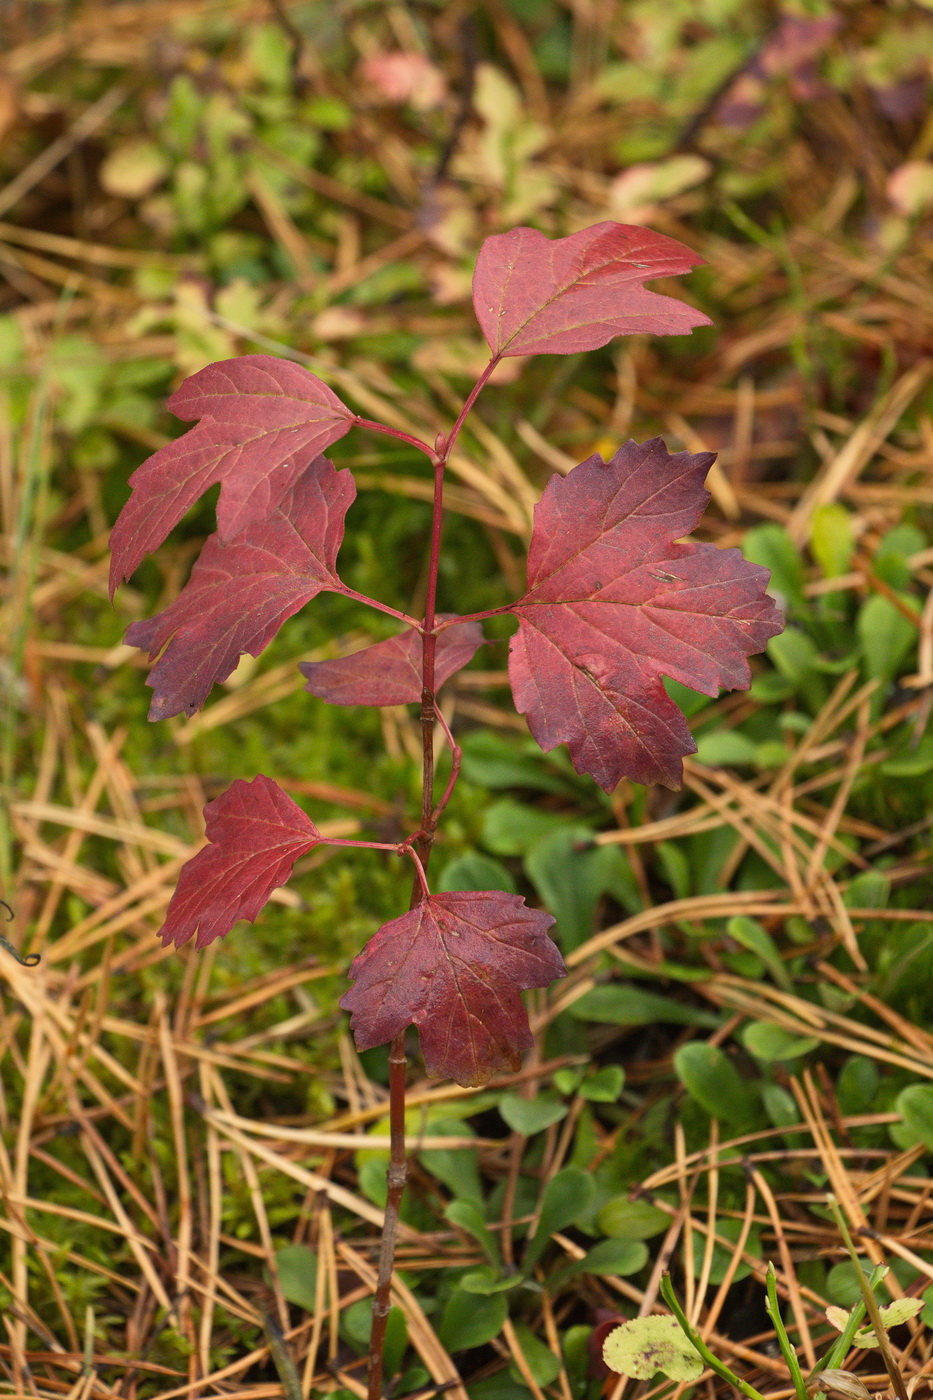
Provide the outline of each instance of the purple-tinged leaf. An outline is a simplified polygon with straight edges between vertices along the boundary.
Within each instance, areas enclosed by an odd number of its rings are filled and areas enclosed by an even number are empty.
[[[512,608],[521,625],[510,646],[510,675],[516,704],[545,752],[566,741],[577,772],[588,772],[610,792],[623,776],[678,788],[682,780],[682,757],[696,750],[683,716],[662,688],[662,675],[708,695],[751,684],[747,658],[783,629],[783,618],[765,592],[769,571],[747,563],[737,549],[720,550],[711,544],[675,542],[695,526],[709,498],[703,483],[714,458],[711,454],[668,454],[661,438],[642,444],[626,443],[607,464],[595,454],[562,478],[553,477],[535,509],[526,594]]]
[[[184,589],[167,609],[149,619],[131,624],[125,641],[158,657],[146,683],[155,691],[148,717],[154,721],[182,712],[190,716],[203,704],[214,684],[229,677],[244,652],[258,657],[286,620],[322,590],[340,590],[335,561],[343,536],[345,515],[356,494],[350,471],[337,471],[326,457],[317,457],[266,520],[248,526],[231,542],[223,545],[217,533],[209,537]]]
[[[538,230],[522,227],[486,239],[480,251],[473,278],[473,301],[477,318],[494,356],[504,357],[542,353],[575,353],[599,348],[620,334],[682,334],[711,321],[702,312],[673,298],[643,289],[646,280],[686,273],[704,260],[678,241],[644,228],[605,221],[561,239],[551,240]]]
[[[466,1086],[481,1085],[498,1072],[519,1069],[522,1051],[534,1043],[520,990],[546,986],[566,973],[562,958],[547,932],[554,921],[550,915],[527,907],[521,897],[497,891],[434,894],[404,915],[382,926],[355,960],[349,973],[354,984],[339,1004],[349,1011],[357,1048],[362,1051],[390,1041],[410,1024],[418,1025],[427,1074],[451,1078]]]
[[[326,661],[299,663],[299,669],[307,679],[305,690],[332,704],[386,706],[420,702],[422,694],[422,634],[411,627],[404,632],[345,657]],[[439,689],[448,679],[468,663],[484,640],[480,622],[467,622],[448,627],[438,636],[435,658],[435,689]],[[441,614],[437,620],[447,621],[454,614]]]
[[[165,947],[172,943],[180,947],[196,936],[196,947],[201,948],[226,935],[241,918],[253,922],[274,889],[286,883],[297,858],[314,847],[322,839],[315,825],[273,780],[261,775],[250,781],[238,780],[204,809],[208,844],[183,866],[160,933]]]
[[[158,547],[191,506],[213,483],[222,482],[217,509],[218,536],[226,544],[245,528],[266,519],[311,460],[345,434],[357,419],[320,379],[295,363],[266,355],[249,355],[209,365],[186,380],[168,401],[168,407],[182,420],[201,419],[199,425],[154,453],[130,477],[133,492],[111,532],[111,592],[136,569],[144,556]]]

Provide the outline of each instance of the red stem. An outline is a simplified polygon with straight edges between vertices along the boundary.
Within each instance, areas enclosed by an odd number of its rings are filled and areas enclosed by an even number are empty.
[[[423,768],[422,809],[422,835],[419,841],[419,854],[425,868],[429,861],[435,825],[433,818],[434,756],[433,736],[436,711],[435,698],[435,664],[437,639],[434,633],[439,562],[443,514],[443,494],[444,474],[448,445],[443,456],[435,456],[435,480],[431,539],[423,641],[421,713]]]
[[[354,421],[356,426],[391,436],[406,443],[427,455],[434,462],[435,456],[433,449],[416,437],[403,431],[375,421],[355,416]]]
[[[467,398],[456,421],[452,430],[447,439],[444,457],[446,462],[455,443],[466,417],[502,356],[497,355],[491,360],[483,371]]]
[[[443,488],[446,463],[466,416],[498,362],[495,358],[485,369],[467,399],[448,438],[439,438],[434,452],[409,435],[357,418],[357,425],[371,427],[407,441],[429,455],[434,467],[433,513],[423,635],[421,716],[423,769],[422,778],[422,827],[416,838],[417,848],[409,847],[419,875],[412,892],[412,909],[429,895],[426,874],[437,821],[449,799],[458,775],[461,754],[444,719],[437,709],[435,697],[436,617],[437,589],[443,517]],[[392,1041],[389,1059],[390,1161],[387,1176],[388,1186],[368,1357],[367,1400],[381,1400],[385,1333],[391,1302],[391,1284],[400,1205],[407,1176],[405,1141],[405,1101],[406,1067],[404,1031]],[[434,723],[439,720],[451,745],[453,767],[450,781],[440,802],[434,806]]]
[[[373,608],[404,622],[409,626],[420,630],[421,624],[418,620],[403,612],[384,604],[377,600],[342,585],[332,590],[340,595]]]
[[[318,844],[336,847],[372,849],[388,851],[398,854],[400,853],[400,847],[398,843],[385,843],[339,838],[321,837]]]
[[[451,752],[452,768],[449,780],[444,793],[432,811],[432,822],[435,827],[451,796],[459,776],[462,758],[462,750],[455,742],[451,731],[440,709],[436,709],[437,720],[446,736]]]
[[[493,617],[503,615],[512,611],[515,606],[514,603],[497,608],[466,615],[457,615],[449,619],[436,624],[435,632],[436,636],[451,626],[470,621],[480,621]]]
[[[405,1146],[405,1105],[406,1063],[404,1037],[402,1031],[392,1042],[389,1061],[390,1117],[390,1161],[387,1176],[388,1185],[368,1358],[367,1400],[381,1400],[383,1373],[383,1351],[388,1314],[391,1306],[391,1282],[401,1200],[407,1176],[407,1162]],[[432,453],[435,472],[434,504],[423,642],[422,681],[422,739],[423,761],[422,828],[417,837],[418,850],[410,848],[418,873],[411,899],[412,909],[429,894],[425,870],[433,842],[432,806],[434,777],[433,750],[435,637],[432,631],[435,616],[442,519],[444,458]]]
[[[412,847],[406,847],[406,853],[410,855],[415,865],[421,892],[425,899],[429,898],[430,892],[424,867],[418,854]]]

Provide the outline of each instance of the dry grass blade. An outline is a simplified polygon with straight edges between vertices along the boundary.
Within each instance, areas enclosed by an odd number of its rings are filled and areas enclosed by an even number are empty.
[[[902,375],[853,433],[839,453],[819,471],[793,511],[788,526],[789,532],[797,544],[806,542],[813,512],[819,507],[835,501],[853,482],[885,440],[929,377],[933,365],[923,361]]]

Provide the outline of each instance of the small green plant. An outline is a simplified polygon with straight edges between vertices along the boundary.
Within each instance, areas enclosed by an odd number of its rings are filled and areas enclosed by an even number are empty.
[[[839,1394],[847,1400],[869,1400],[869,1391],[857,1375],[841,1366],[851,1348],[879,1348],[898,1400],[907,1400],[907,1388],[890,1346],[887,1331],[917,1316],[923,1308],[922,1298],[904,1297],[880,1308],[875,1292],[890,1270],[879,1265],[866,1277],[838,1203],[831,1196],[827,1203],[856,1272],[863,1300],[849,1311],[838,1307],[826,1308],[826,1317],[841,1334],[805,1378],[786,1330],[779,1308],[775,1270],[769,1261],[766,1276],[766,1309],[798,1400],[812,1400],[820,1394]],[[653,1315],[632,1319],[611,1331],[604,1342],[603,1359],[611,1371],[645,1381],[660,1372],[672,1380],[682,1382],[698,1380],[706,1367],[751,1400],[765,1400],[760,1391],[737,1375],[714,1354],[687,1317],[675,1293],[669,1275],[662,1276],[661,1293],[673,1316]],[[867,1313],[871,1326],[861,1325]]]

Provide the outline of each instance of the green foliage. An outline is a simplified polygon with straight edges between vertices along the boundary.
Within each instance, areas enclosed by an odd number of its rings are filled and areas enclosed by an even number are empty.
[[[499,1111],[505,1121],[512,1130],[530,1137],[564,1118],[567,1112],[566,1106],[556,1099],[545,1096],[539,1096],[533,1099],[523,1098],[515,1094],[504,1094],[499,1102]]]
[[[556,1379],[560,1369],[560,1358],[526,1325],[520,1323],[515,1325],[516,1340],[532,1377],[539,1386],[547,1386]],[[522,1373],[515,1361],[509,1366],[509,1374],[517,1384],[523,1380]]]
[[[896,1101],[896,1108],[901,1117],[912,1142],[920,1142],[933,1154],[933,1085],[925,1084],[912,1084],[902,1090]]]
[[[686,1382],[697,1379],[704,1369],[702,1361],[674,1318],[665,1316],[647,1316],[626,1322],[610,1333],[604,1345],[603,1354],[607,1365],[613,1370],[636,1379],[649,1380],[660,1371],[673,1381]]]
[[[598,1217],[599,1229],[611,1239],[639,1241],[652,1238],[668,1228],[671,1219],[667,1213],[646,1201],[631,1200],[627,1197],[618,1197],[603,1206]]]
[[[705,1111],[742,1131],[747,1129],[757,1116],[755,1098],[749,1086],[722,1049],[704,1042],[694,1041],[680,1047],[674,1058],[675,1068],[679,1078],[690,1095]]]
[[[539,1205],[538,1222],[526,1248],[523,1263],[523,1273],[530,1274],[546,1248],[552,1235],[578,1222],[587,1213],[595,1195],[595,1184],[591,1175],[577,1168],[567,1167],[552,1176],[544,1188]]]
[[[658,1022],[674,1024],[714,1027],[718,1019],[711,1013],[650,991],[641,986],[609,983],[594,988],[573,1002],[569,1009],[571,1016],[584,1021],[622,1025],[648,1025]]]
[[[497,1337],[508,1314],[508,1304],[502,1293],[482,1297],[456,1288],[448,1300],[438,1331],[439,1338],[448,1351],[455,1352],[481,1346]]]
[[[318,1261],[315,1252],[303,1245],[288,1245],[275,1252],[276,1271],[284,1297],[310,1314],[315,1312]]]

